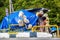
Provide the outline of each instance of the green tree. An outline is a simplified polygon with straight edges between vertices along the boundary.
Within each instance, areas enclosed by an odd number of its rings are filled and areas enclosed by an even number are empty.
[[[41,7],[47,8],[51,10],[52,11],[48,13],[50,20],[50,24],[55,23],[53,24],[58,24],[56,23],[60,22],[60,18],[59,20],[60,17],[59,15],[57,20],[57,14],[59,14],[60,15],[60,0],[12,0],[15,12],[17,10],[25,9],[36,8],[43,8]],[[4,18],[5,14],[5,9],[6,7],[9,8],[9,0],[0,0],[0,21]]]

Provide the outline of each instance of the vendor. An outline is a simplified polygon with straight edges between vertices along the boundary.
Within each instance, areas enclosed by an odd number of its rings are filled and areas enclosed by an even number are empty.
[[[24,23],[29,23],[29,21],[22,11],[20,11],[18,17],[19,15],[19,21],[18,19],[19,26],[24,26],[26,24]]]
[[[19,16],[20,19],[18,21],[19,26],[25,26],[27,29],[26,25],[27,26],[26,24],[28,24],[28,28],[31,28],[32,26],[32,24],[29,24],[29,21],[22,11],[20,11],[18,16]]]
[[[46,13],[42,16],[45,17],[46,17],[46,26],[50,25],[49,24],[49,18],[47,13]]]

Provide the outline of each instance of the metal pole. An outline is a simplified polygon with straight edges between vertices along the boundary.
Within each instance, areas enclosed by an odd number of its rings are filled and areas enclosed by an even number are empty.
[[[9,3],[10,13],[13,12],[11,10],[12,2],[13,1],[9,0]]]
[[[10,13],[14,11],[13,4],[12,5],[12,0],[9,0],[9,3]]]
[[[12,12],[14,12],[13,3],[12,5]]]

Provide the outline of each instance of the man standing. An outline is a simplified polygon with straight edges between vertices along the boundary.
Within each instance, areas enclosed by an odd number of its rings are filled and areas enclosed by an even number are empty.
[[[40,30],[42,33],[44,30],[45,29],[41,27],[42,26],[46,25],[46,17],[43,17],[44,13],[42,10],[38,12],[37,12],[36,16],[38,16],[38,22],[37,23],[39,27],[40,25]]]

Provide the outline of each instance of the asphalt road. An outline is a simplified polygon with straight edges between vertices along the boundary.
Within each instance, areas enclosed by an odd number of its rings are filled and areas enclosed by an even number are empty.
[[[60,40],[60,38],[0,38],[0,40]]]

